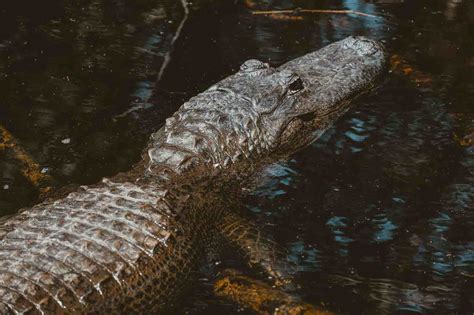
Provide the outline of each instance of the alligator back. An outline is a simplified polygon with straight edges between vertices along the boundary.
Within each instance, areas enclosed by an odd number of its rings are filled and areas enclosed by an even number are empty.
[[[82,188],[61,200],[44,202],[22,212],[5,223],[1,230],[0,255],[0,313],[42,313],[133,312],[148,312],[163,308],[164,304],[170,304],[181,286],[185,282],[203,250],[200,244],[204,244],[209,215],[195,210],[200,207],[196,204],[179,219],[176,215],[180,202],[168,191],[155,186],[137,185],[127,182],[123,183],[106,180],[95,186]]]

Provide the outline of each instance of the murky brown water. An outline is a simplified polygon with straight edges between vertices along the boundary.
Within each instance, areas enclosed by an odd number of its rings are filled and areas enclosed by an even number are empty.
[[[67,0],[23,1],[0,3],[0,125],[16,138],[19,144],[58,185],[92,183],[127,168],[136,160],[148,136],[185,100],[233,71],[247,58],[256,58],[278,64],[352,34],[369,36],[384,40],[390,51],[392,71],[378,93],[359,101],[356,108],[345,116],[316,143],[287,161],[269,167],[259,188],[245,202],[256,218],[279,243],[289,248],[300,269],[299,275],[305,300],[348,314],[413,313],[473,314],[474,307],[474,2],[467,0],[424,1],[420,0],[329,1],[247,0],[235,4],[231,1],[197,1],[189,6],[190,13],[177,37],[176,33],[183,20],[183,9],[179,1]],[[8,148],[0,146],[0,213],[7,214],[36,201],[37,193]],[[185,307],[185,312],[205,314],[236,313],[236,308],[212,297],[210,281],[204,272],[198,288]],[[250,10],[291,9],[297,7],[315,9],[350,9],[372,14],[379,18],[345,14],[251,15]],[[170,60],[161,76],[163,60]]]

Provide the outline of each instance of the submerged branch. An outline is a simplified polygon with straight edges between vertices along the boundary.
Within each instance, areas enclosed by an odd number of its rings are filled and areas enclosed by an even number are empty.
[[[183,28],[189,16],[189,8],[187,0],[181,0],[181,4],[183,8],[184,14],[183,18],[182,18],[170,43],[170,47],[164,57],[163,62],[159,70],[157,77],[155,81],[155,87],[159,84],[163,76],[165,71],[169,64],[171,60],[171,56],[174,51],[174,47],[175,43],[180,36]],[[122,113],[114,116],[113,119],[115,122],[117,118],[121,118],[126,116],[131,113],[141,109],[144,109],[152,107],[150,103],[151,96],[145,100],[134,106],[128,109]]]
[[[271,286],[261,281],[240,274],[233,270],[226,270],[222,276],[215,281],[214,286],[214,292],[217,296],[233,302],[241,307],[252,310],[258,314],[294,314],[317,315],[334,315],[334,313],[300,301],[298,297],[293,296],[279,288]]]
[[[188,18],[189,14],[189,10],[187,1],[185,0],[181,0],[181,3],[183,7],[184,13],[184,15],[171,41],[171,47],[170,49],[165,56],[164,61],[159,71],[156,83],[157,84],[160,82],[166,68],[171,60],[171,54],[173,51],[174,45],[176,41],[179,37],[185,23]]]
[[[0,148],[4,148],[11,152],[12,156],[19,164],[21,168],[21,172],[25,178],[26,178],[39,190],[41,194],[47,193],[51,188],[54,182],[53,178],[49,175],[41,172],[41,168],[39,164],[20,146],[18,142],[14,137],[7,129],[0,125],[0,138],[2,139],[2,143],[0,143]]]

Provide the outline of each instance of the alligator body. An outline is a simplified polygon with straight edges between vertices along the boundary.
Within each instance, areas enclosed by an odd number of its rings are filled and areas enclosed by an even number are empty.
[[[347,110],[352,99],[371,88],[385,66],[385,52],[378,42],[362,37],[349,37],[275,68],[256,60],[246,61],[239,71],[186,102],[151,138],[140,163],[130,171],[77,190],[60,199],[48,200],[29,208],[6,220],[0,228],[0,313],[154,313],[165,310],[171,305],[191,277],[191,273],[208,252],[226,239],[247,251],[247,257],[277,279],[284,278],[284,269],[274,258],[270,247],[261,242],[258,231],[238,222],[228,210],[224,194],[256,172],[260,167],[282,158],[311,143],[343,113]]]

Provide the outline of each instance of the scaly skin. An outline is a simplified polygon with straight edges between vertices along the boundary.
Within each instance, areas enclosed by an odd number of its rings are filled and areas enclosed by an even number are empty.
[[[0,313],[154,313],[170,309],[191,278],[191,273],[205,257],[206,253],[224,237],[248,251],[247,255],[275,277],[284,277],[266,242],[260,242],[252,230],[239,225],[238,235],[229,228],[225,196],[233,187],[238,189],[240,182],[253,175],[260,167],[286,156],[315,140],[339,116],[347,110],[352,99],[371,88],[385,66],[385,55],[379,43],[368,39],[351,37],[294,60],[276,69],[256,60],[245,61],[239,72],[223,80],[187,102],[167,121],[165,127],[153,134],[141,163],[129,172],[78,190],[61,199],[45,201],[6,220],[0,230]]]

